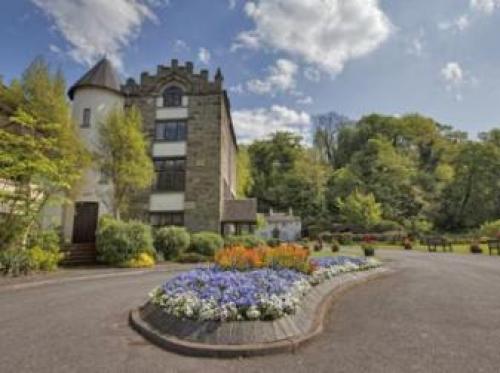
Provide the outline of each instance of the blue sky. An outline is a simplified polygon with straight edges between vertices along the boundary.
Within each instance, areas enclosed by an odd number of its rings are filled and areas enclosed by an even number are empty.
[[[182,0],[5,0],[0,3],[0,73],[6,81],[18,76],[35,56],[43,55],[55,66],[61,66],[70,84],[104,53],[112,59],[123,77],[138,77],[142,70],[155,71],[157,64],[166,64],[173,58],[194,61],[196,68],[209,68],[212,74],[220,65],[231,97],[235,126],[241,141],[261,137],[273,131],[286,129],[306,134],[311,126],[311,115],[334,110],[355,119],[372,112],[395,114],[419,112],[474,135],[500,125],[500,0]]]

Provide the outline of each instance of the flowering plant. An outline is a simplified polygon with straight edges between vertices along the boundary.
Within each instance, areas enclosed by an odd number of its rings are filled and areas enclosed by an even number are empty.
[[[303,296],[314,286],[341,273],[378,267],[379,262],[373,259],[341,257],[316,258],[312,259],[310,265],[314,270],[310,275],[291,269],[275,267],[271,268],[250,269],[245,271],[231,270],[224,270],[219,264],[210,268],[201,268],[182,273],[166,282],[160,287],[150,292],[151,302],[161,307],[164,311],[177,317],[198,320],[230,321],[235,320],[266,320],[275,319],[287,314],[294,313]]]

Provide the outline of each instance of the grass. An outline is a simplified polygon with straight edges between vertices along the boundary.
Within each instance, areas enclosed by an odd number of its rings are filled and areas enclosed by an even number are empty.
[[[312,251],[312,257],[332,256],[341,255],[345,255],[360,256],[364,255],[360,245],[342,245],[340,252],[334,253],[332,252],[330,247],[328,244],[324,244],[324,249],[318,252]],[[467,255],[472,255],[470,252],[470,245],[466,244],[462,244],[460,245],[453,245],[453,250],[452,254]],[[378,243],[374,245],[376,249],[396,250],[403,251],[402,245],[398,245],[383,243]],[[415,244],[412,251],[424,252],[428,252],[427,246],[423,245]],[[483,251],[483,255],[489,255],[489,253],[487,245],[480,245]],[[438,249],[438,252],[441,253],[441,249]]]

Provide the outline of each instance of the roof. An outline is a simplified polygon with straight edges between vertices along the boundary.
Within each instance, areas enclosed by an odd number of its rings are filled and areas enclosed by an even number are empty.
[[[224,222],[256,222],[257,218],[257,199],[239,199],[237,200],[226,200],[224,204],[224,208],[222,220]]]
[[[79,88],[84,87],[94,87],[107,89],[121,94],[120,87],[120,80],[111,63],[107,58],[103,58],[93,67],[78,80],[75,84],[71,86],[68,92],[68,96],[73,99],[75,91]]]

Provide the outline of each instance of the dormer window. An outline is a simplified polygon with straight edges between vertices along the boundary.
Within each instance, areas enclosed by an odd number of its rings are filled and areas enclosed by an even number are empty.
[[[166,88],[164,92],[163,93],[163,106],[166,107],[178,107],[182,106],[182,104],[183,90],[180,88],[176,86],[173,86]]]

